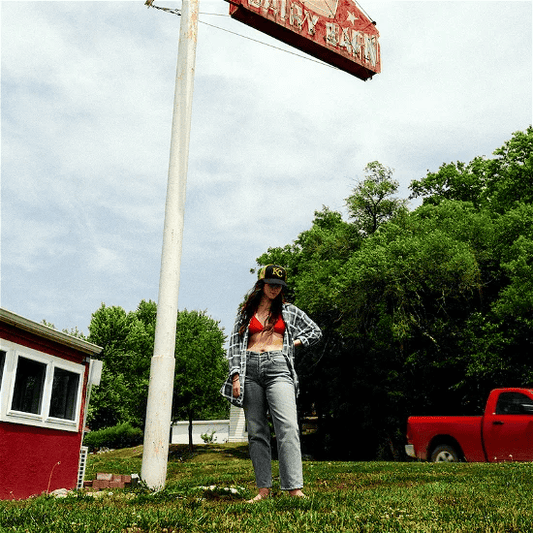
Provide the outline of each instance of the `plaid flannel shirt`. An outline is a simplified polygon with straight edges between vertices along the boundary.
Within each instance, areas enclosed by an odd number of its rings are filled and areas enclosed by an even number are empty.
[[[282,352],[285,357],[294,382],[296,395],[299,391],[298,378],[294,368],[295,340],[299,339],[304,347],[309,347],[319,342],[322,336],[321,330],[302,310],[291,304],[283,304],[282,311],[282,316],[286,326],[284,334]],[[239,313],[230,337],[227,357],[229,365],[229,376],[219,392],[233,404],[239,407],[243,407],[244,389],[244,380],[246,373],[246,352],[248,344],[249,331],[247,327],[242,337],[238,334],[242,323]],[[240,386],[240,395],[237,399],[233,396],[232,376],[237,373],[239,374]]]

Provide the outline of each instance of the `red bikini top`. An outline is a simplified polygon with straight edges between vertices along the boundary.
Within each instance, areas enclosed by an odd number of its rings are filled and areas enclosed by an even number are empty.
[[[257,319],[255,315],[251,319],[249,326],[249,333],[252,335],[261,332],[264,328],[263,324]],[[274,333],[283,334],[285,330],[285,324],[281,315],[280,315],[277,321],[274,325],[273,329]]]

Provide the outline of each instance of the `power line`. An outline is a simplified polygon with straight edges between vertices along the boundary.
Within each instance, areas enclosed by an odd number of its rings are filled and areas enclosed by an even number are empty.
[[[206,22],[202,20],[199,20],[200,23],[211,27],[251,41],[297,57],[303,59],[317,63],[335,70],[340,70],[336,67],[328,64],[316,59],[298,54],[289,50],[273,45],[264,42],[218,26]],[[176,9],[167,8],[154,5],[152,0],[146,0],[145,5],[152,8],[167,12],[181,17],[181,10],[176,8]],[[217,13],[211,13],[199,12],[200,15],[215,16],[219,16],[228,18],[232,18],[229,15]]]

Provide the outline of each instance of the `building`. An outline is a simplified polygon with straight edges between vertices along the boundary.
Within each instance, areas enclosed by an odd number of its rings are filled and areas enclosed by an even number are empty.
[[[101,348],[86,341],[29,320],[4,309],[0,309],[0,499],[19,499],[50,492],[59,488],[74,489],[80,486],[80,464],[84,465],[85,457],[81,452],[84,428],[91,386],[99,384],[102,363],[93,358],[101,352]]]
[[[235,406],[231,404],[230,411],[228,442],[248,442],[248,436],[246,428],[246,423],[244,414],[244,410]]]
[[[230,419],[226,420],[195,420],[192,424],[192,436],[193,444],[201,444],[205,442],[202,436],[203,434],[210,438],[216,443],[237,442],[247,442],[248,439],[243,409],[231,405],[230,410]],[[179,421],[173,423],[171,429],[171,444],[189,444],[189,421]]]

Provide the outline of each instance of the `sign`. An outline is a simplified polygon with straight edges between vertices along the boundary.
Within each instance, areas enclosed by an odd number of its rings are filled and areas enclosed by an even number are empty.
[[[379,34],[374,22],[361,11],[354,0],[229,0],[231,17],[298,49],[314,57],[364,80],[368,79],[381,71],[380,47],[378,42]]]

